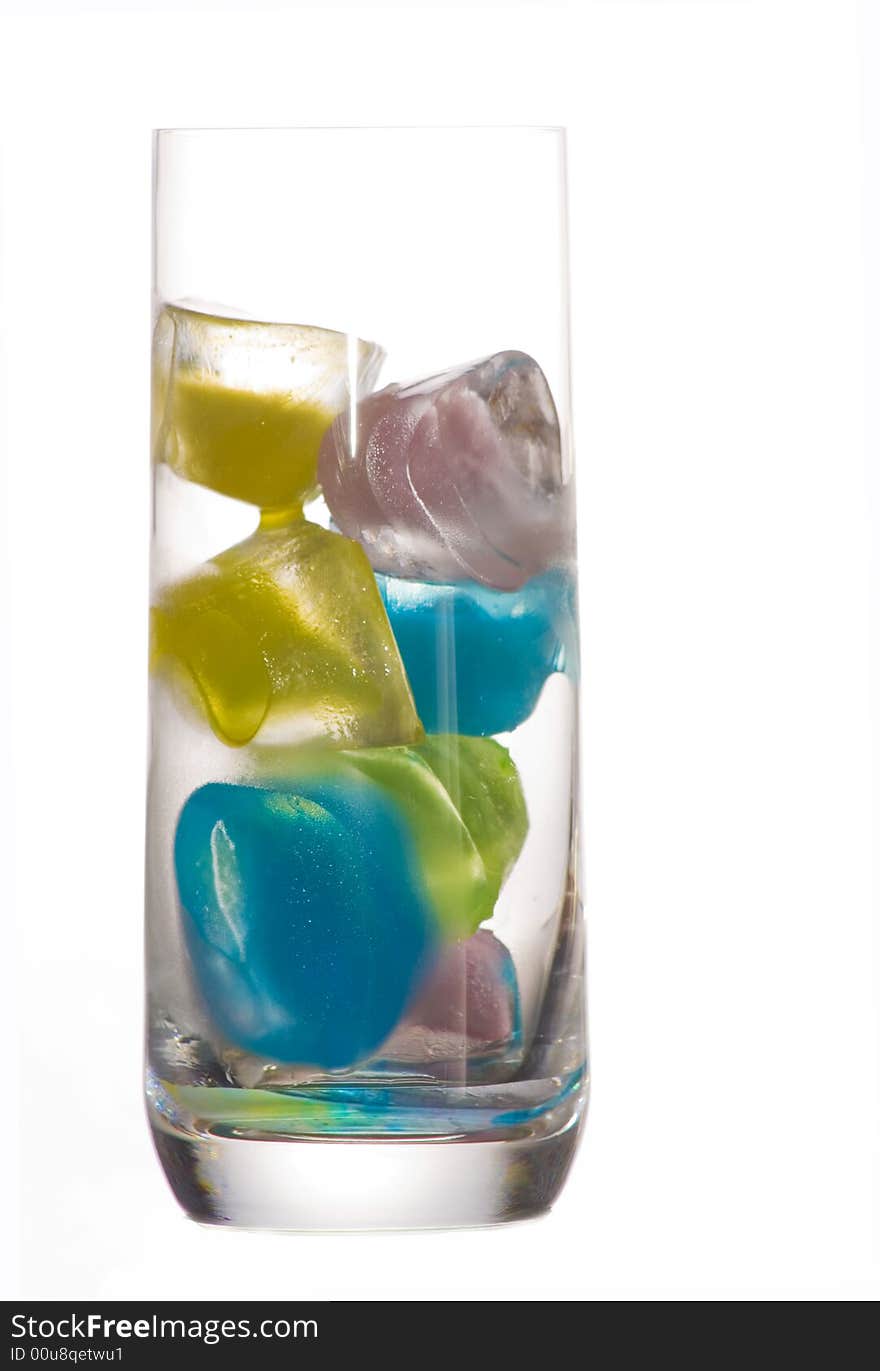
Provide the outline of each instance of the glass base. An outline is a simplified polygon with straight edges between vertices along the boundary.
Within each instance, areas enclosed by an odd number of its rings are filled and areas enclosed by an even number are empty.
[[[587,1090],[583,1085],[556,1108],[502,1137],[475,1136],[437,1139],[306,1136],[233,1136],[185,1131],[160,1113],[151,1111],[151,1127],[158,1154],[177,1201],[192,1218],[204,1223],[258,1229],[297,1231],[403,1230],[478,1227],[530,1218],[548,1210],[561,1190],[577,1145],[586,1109]]]

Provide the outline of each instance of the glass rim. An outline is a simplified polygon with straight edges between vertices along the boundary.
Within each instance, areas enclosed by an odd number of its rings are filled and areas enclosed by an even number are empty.
[[[564,137],[568,131],[568,126],[563,124],[426,124],[415,123],[411,124],[345,124],[226,126],[170,126],[154,127],[152,131],[155,138],[178,135],[192,135],[282,133],[341,133],[416,132],[459,133],[472,132],[505,134],[514,133],[550,134]]]

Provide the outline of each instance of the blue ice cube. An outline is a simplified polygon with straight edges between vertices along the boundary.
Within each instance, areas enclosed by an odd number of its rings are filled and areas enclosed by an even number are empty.
[[[374,783],[355,777],[299,781],[294,792],[230,784],[208,784],[193,792],[182,809],[175,838],[175,865],[186,939],[195,983],[216,1026],[233,1045],[276,1060],[328,1068],[342,1068],[370,1055],[393,1029],[423,974],[436,939],[436,924],[405,828],[392,804]]]
[[[376,578],[412,689],[418,712],[426,731],[486,736],[511,731],[531,715],[546,678],[554,671],[576,672],[576,621],[574,580],[568,572],[557,568],[532,579],[516,591],[500,591],[470,581],[436,584],[378,574]]]

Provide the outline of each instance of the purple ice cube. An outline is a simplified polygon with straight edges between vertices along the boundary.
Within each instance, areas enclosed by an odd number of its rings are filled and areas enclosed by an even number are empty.
[[[508,351],[409,385],[392,384],[358,403],[356,450],[351,449],[349,412],[339,414],[323,439],[318,472],[328,506],[341,531],[362,543],[375,570],[437,583],[471,579],[501,589],[516,589],[537,573],[570,557],[572,542],[572,491],[564,473],[557,414],[546,378],[534,360],[521,352]]]

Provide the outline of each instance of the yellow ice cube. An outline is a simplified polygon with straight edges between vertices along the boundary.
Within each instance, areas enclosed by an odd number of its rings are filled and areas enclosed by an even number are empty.
[[[229,745],[243,745],[254,739],[271,744],[301,743],[322,738],[338,746],[412,742],[423,736],[402,662],[367,558],[358,544],[299,518],[280,527],[266,526],[161,593],[152,611],[151,662],[154,670],[172,680],[188,699],[203,711],[217,735]]]
[[[164,307],[154,333],[153,370],[154,460],[167,463],[180,477],[264,509],[299,507],[316,489],[316,466],[321,440],[333,417],[374,382],[383,358],[381,349],[340,332],[309,326],[267,323],[214,316],[176,306]]]

